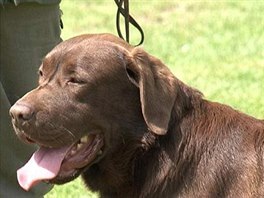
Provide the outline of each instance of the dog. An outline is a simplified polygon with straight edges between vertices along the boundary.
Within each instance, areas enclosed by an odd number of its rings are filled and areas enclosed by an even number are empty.
[[[174,76],[166,66],[158,59],[144,51],[141,47],[134,47],[122,40],[110,34],[92,34],[78,36],[63,42],[57,46],[44,58],[39,70],[39,82],[38,87],[28,93],[16,102],[10,110],[13,125],[17,135],[22,141],[32,144],[37,144],[39,148],[25,166],[18,170],[17,175],[20,184],[26,191],[39,182],[44,181],[56,184],[61,184],[71,181],[81,174],[85,183],[91,190],[99,192],[101,197],[132,198],[170,198],[179,197],[183,198],[232,197],[248,198],[264,197],[264,121],[257,119],[233,109],[231,107],[204,99],[201,92],[185,84]]]

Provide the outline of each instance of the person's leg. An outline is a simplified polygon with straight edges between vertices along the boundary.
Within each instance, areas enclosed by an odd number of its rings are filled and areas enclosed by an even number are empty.
[[[24,3],[16,7],[11,4],[0,7],[0,92],[0,110],[1,108],[0,136],[0,197],[42,197],[52,186],[43,183],[29,192],[25,192],[18,184],[16,177],[16,170],[22,166],[30,157],[30,156],[36,148],[20,142],[13,131],[11,124],[11,120],[8,112],[11,105],[19,98],[28,91],[36,86],[37,70],[43,57],[57,44],[61,41],[60,36],[60,26],[59,28],[60,12],[59,5],[45,5]]]
[[[60,36],[60,12],[59,5],[45,5],[29,3],[24,3],[17,6],[10,4],[0,7],[1,21],[0,36],[1,54],[0,58],[1,76],[1,81],[5,91],[11,104],[11,105],[28,91],[35,87],[37,82],[37,72],[42,59],[53,47],[61,41]]]

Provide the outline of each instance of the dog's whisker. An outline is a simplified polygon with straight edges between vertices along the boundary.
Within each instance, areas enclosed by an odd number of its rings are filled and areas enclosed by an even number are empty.
[[[65,131],[74,139],[77,137],[70,131],[72,130],[70,130],[64,126],[62,125],[56,125],[52,123],[48,122],[47,124],[48,124],[54,128],[61,129]]]
[[[58,126],[63,129],[67,132],[69,133],[67,134],[70,134],[73,138],[74,140],[76,137],[70,130],[65,127],[61,125],[62,126]]]

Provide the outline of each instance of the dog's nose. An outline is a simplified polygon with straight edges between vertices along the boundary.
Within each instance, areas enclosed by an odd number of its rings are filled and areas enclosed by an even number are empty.
[[[11,107],[10,112],[10,114],[12,118],[19,122],[27,121],[31,119],[34,113],[34,112],[33,108],[28,105],[17,103],[16,103]]]

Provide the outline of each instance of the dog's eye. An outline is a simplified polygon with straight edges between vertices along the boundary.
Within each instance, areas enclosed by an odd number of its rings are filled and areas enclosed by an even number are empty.
[[[67,84],[84,84],[84,81],[80,80],[76,78],[72,78],[74,77],[70,78],[67,82]]]

